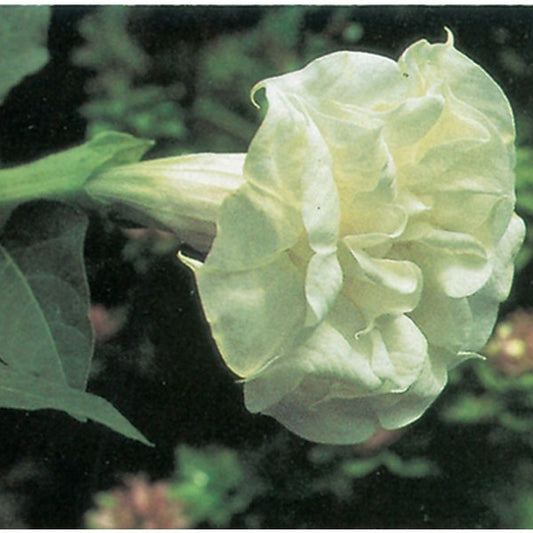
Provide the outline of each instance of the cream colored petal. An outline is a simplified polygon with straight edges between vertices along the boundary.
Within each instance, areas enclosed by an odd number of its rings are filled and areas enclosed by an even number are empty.
[[[254,412],[263,411],[280,401],[298,387],[306,377],[312,377],[320,385],[313,393],[312,407],[333,398],[352,398],[372,396],[378,392],[405,390],[417,379],[422,369],[427,352],[426,340],[411,320],[404,316],[386,317],[379,320],[379,326],[356,339],[353,333],[347,338],[336,326],[337,320],[348,320],[338,314],[333,320],[323,323],[307,335],[303,336],[291,352],[277,359],[245,382],[247,407]],[[327,381],[329,388],[324,386]]]
[[[409,315],[425,336],[430,344],[443,348],[452,352],[456,352],[464,350],[472,333],[474,325],[474,317],[466,298],[450,298],[443,292],[438,285],[432,285],[425,281],[425,287],[419,304]]]
[[[355,330],[351,338],[344,337],[338,329],[334,327],[331,321],[325,321],[315,328],[312,333],[297,347],[296,358],[307,375],[313,375],[327,380],[338,385],[343,385],[348,395],[353,396],[366,393],[377,388],[382,384],[382,380],[372,369],[369,357],[372,347],[372,340],[368,337],[355,339]],[[350,320],[350,317],[344,317],[344,320]]]
[[[279,402],[298,388],[300,384],[305,377],[305,371],[297,364],[293,364],[289,357],[274,359],[272,363],[265,367],[258,373],[252,376],[244,381],[244,397],[246,408],[253,413],[257,413],[264,412]]]
[[[308,380],[280,403],[275,404],[264,411],[264,414],[270,415],[292,432],[303,438],[314,442],[331,444],[344,445],[359,443],[365,441],[374,434],[378,426],[377,419],[372,401],[367,399],[337,399],[333,398],[314,407],[308,407],[313,399],[318,386],[313,380]]]
[[[236,272],[220,271],[204,266],[196,271],[196,277],[202,304],[214,338],[224,360],[230,369],[241,377],[255,373],[272,359],[282,354],[293,343],[298,331],[302,328],[306,309],[305,296],[303,292],[303,278],[285,254],[281,254],[270,263],[262,267]]]
[[[274,404],[283,401],[285,397],[297,388],[304,379],[309,383],[309,375],[322,384],[313,391],[308,389],[310,405],[321,401],[330,394],[331,387],[342,388],[349,397],[364,395],[381,386],[382,380],[376,376],[371,368],[367,353],[371,345],[369,338],[359,340],[347,339],[330,323],[326,321],[301,336],[291,352],[280,358],[245,382],[245,392],[247,407],[254,412],[264,412]]]
[[[508,154],[504,152],[502,160],[501,154],[492,149],[494,145],[487,140],[460,138],[454,141],[436,145],[431,145],[420,160],[402,168],[402,181],[413,192],[420,195],[429,194],[439,191],[478,190],[482,192],[507,192],[511,190],[514,182]]]
[[[514,184],[513,168],[514,160],[514,149],[504,144],[498,132],[485,116],[463,104],[448,99],[442,114],[435,126],[414,148],[414,157],[403,165],[399,178],[402,184],[407,185],[413,193],[420,195],[432,195],[438,192],[478,191],[480,193],[511,194]]]
[[[366,328],[372,325],[375,318],[385,314],[405,313],[413,310],[419,302],[422,290],[422,274],[419,268],[413,262],[374,258],[361,251],[351,249],[350,254],[351,258],[344,258],[343,263],[345,274],[345,281],[344,292],[360,310],[367,320]]]
[[[306,296],[311,312],[307,314],[306,326],[313,326],[325,318],[333,305],[342,286],[343,278],[343,274],[336,253],[317,253],[310,260],[307,268],[305,284]]]
[[[498,130],[504,140],[508,145],[514,141],[514,122],[511,107],[503,91],[481,67],[463,54],[455,49],[453,45],[453,37],[449,31],[447,43],[430,45],[426,40],[417,41],[404,52],[398,62],[400,69],[418,79],[420,84],[427,90],[439,85],[446,84],[457,99],[461,100],[486,115]]]
[[[430,215],[432,220],[437,222],[439,227],[454,232],[468,233],[481,242],[490,250],[499,242],[507,227],[513,211],[515,202],[513,196],[500,193],[473,191],[465,189],[451,192],[438,192],[433,195],[433,204]]]
[[[403,78],[396,62],[382,56],[358,52],[341,51],[327,55],[312,62],[301,70],[266,80],[257,84],[254,90],[274,84],[282,91],[288,94],[296,94],[316,107],[328,110],[328,106],[334,106],[339,102],[345,107],[380,110],[395,107],[404,98],[411,85],[411,80]]]
[[[447,383],[447,368],[442,357],[437,354],[425,359],[423,368],[417,380],[405,393],[385,395],[381,398],[376,398],[375,407],[380,424],[384,429],[395,429],[406,426],[419,418],[435,400]]]
[[[323,111],[308,106],[307,111],[319,129],[332,155],[332,167],[340,194],[341,198],[350,197],[363,191],[369,191],[375,189],[389,161],[389,153],[386,145],[382,139],[383,121],[379,118],[370,118],[366,112],[339,109],[339,116],[328,115]]]
[[[300,234],[304,230],[301,218],[295,206],[289,206],[258,189],[252,184],[247,184],[226,198],[221,207],[217,225],[217,237],[206,260],[206,264],[218,270],[235,271],[251,269],[269,264],[277,254],[290,248],[297,242]]]
[[[375,193],[375,192],[359,194],[350,199],[343,199],[343,220],[341,225],[343,238],[352,248],[373,246],[378,242],[383,242],[400,237],[405,230],[408,220],[406,209],[401,205],[391,202],[392,198],[386,199]]]
[[[506,232],[495,250],[492,261],[493,269],[491,277],[482,289],[467,299],[475,321],[475,326],[472,331],[469,341],[465,344],[464,349],[478,351],[485,345],[491,333],[497,318],[498,310],[498,304],[507,298],[511,287],[514,269],[513,262],[524,239],[525,233],[525,224],[518,216],[513,215]]]
[[[417,293],[421,290],[422,278],[420,270],[415,264],[408,261],[400,261],[385,259],[374,258],[361,251],[354,250],[350,250],[353,257],[357,263],[359,271],[354,274],[362,280],[381,286],[405,295],[412,295]]]
[[[390,315],[379,318],[376,323],[376,328],[369,333],[374,344],[371,363],[372,370],[384,381],[383,392],[403,392],[410,389],[421,373],[428,355],[427,341],[421,332],[411,320],[404,315]]]
[[[206,263],[217,269],[230,270],[242,270],[267,264],[274,255],[293,246],[303,230],[301,211],[301,184],[304,162],[309,155],[309,149],[306,139],[307,122],[305,116],[287,102],[285,98],[275,90],[268,90],[269,108],[265,119],[251,145],[244,165],[244,176],[247,183],[225,200],[221,207],[218,221],[217,236]]]
[[[453,298],[459,298],[473,294],[485,284],[491,272],[488,253],[481,243],[467,234],[426,228],[415,241],[410,239],[401,253],[402,257],[410,260],[421,268],[424,276],[425,283],[435,284],[446,295]],[[400,250],[401,246],[397,246],[395,250]]]
[[[427,133],[435,124],[439,118],[444,108],[444,99],[441,95],[429,96],[408,99],[387,115],[383,133],[386,142],[390,149],[397,149],[405,146],[414,144],[427,134]]]
[[[340,208],[336,185],[332,171],[332,162],[330,153],[317,127],[309,120],[306,135],[308,156],[302,163],[304,170],[301,186],[302,192],[302,216],[310,249],[314,252],[307,267],[305,287],[307,300],[310,308],[306,325],[312,325],[324,319],[335,300],[342,285],[342,271],[336,255],[340,218]]]
[[[257,378],[245,383],[245,395],[247,407],[253,412],[260,411],[275,418],[293,432],[307,439],[335,444],[349,444],[363,441],[373,433],[376,426],[375,395],[386,387],[395,390],[404,390],[417,380],[423,368],[427,353],[427,346],[424,338],[408,318],[400,317],[383,319],[380,328],[350,345],[339,340],[336,330],[323,323],[303,345],[290,363],[281,359],[275,362]],[[377,379],[373,372],[377,370],[382,373],[381,379]],[[371,357],[370,361],[358,354],[368,353]],[[370,370],[369,361],[374,369]]]

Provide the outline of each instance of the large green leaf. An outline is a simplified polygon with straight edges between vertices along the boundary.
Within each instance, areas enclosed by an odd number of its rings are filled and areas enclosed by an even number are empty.
[[[45,202],[36,202],[23,206],[14,212],[5,227],[2,242],[11,258],[11,268],[6,273],[5,278],[14,276],[15,271],[19,280],[27,284],[27,289],[23,295],[16,292],[10,297],[17,300],[10,302],[4,301],[0,305],[21,306],[28,312],[28,301],[35,303],[31,308],[39,311],[41,334],[32,339],[21,329],[19,335],[12,334],[17,328],[8,317],[0,327],[0,336],[13,346],[4,357],[11,367],[22,365],[29,358],[32,365],[44,364],[43,354],[48,354],[46,362],[48,368],[60,368],[59,376],[64,376],[68,385],[85,391],[93,349],[93,335],[88,315],[90,301],[83,259],[84,238],[87,226],[87,218],[85,214],[64,204]],[[30,350],[38,338],[46,339],[47,347],[51,340],[56,349],[40,351]],[[6,279],[0,278],[1,295],[18,290],[16,283],[11,282],[10,286],[5,287]]]
[[[81,420],[89,418],[104,424],[129,437],[146,442],[136,429],[105,400],[84,392],[88,370],[93,351],[92,330],[88,319],[89,299],[83,263],[83,243],[87,222],[86,217],[75,209],[59,203],[37,202],[22,206],[14,212],[5,229],[2,240],[5,246],[0,248],[0,363],[0,407],[27,409],[39,409],[50,408],[62,410]]]
[[[79,420],[90,419],[105,425],[127,437],[137,440],[145,444],[151,445],[140,432],[106,400],[92,394],[84,392],[25,373],[12,370],[8,367],[0,366],[0,407],[23,409],[27,410],[48,409],[64,410]]]
[[[50,6],[13,6],[0,6],[0,105],[10,89],[19,83],[24,77],[37,71],[45,65],[49,57],[47,47],[47,35],[50,18]]]
[[[30,372],[50,381],[61,383],[65,378],[53,337],[43,312],[26,279],[14,261],[4,248],[0,248],[0,356],[3,362],[15,369],[25,372]]]

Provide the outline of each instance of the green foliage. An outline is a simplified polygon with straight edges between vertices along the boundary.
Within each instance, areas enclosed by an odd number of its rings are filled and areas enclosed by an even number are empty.
[[[184,92],[182,84],[178,82],[164,87],[147,82],[151,77],[152,61],[128,30],[128,24],[131,11],[127,6],[101,6],[93,13],[85,17],[80,26],[80,32],[87,42],[75,51],[72,58],[74,64],[89,68],[95,71],[95,75],[88,84],[87,90],[92,98],[80,110],[89,122],[88,133],[91,135],[112,129],[127,132],[141,137],[183,139],[186,132],[182,110],[178,102]]]
[[[455,402],[447,407],[443,412],[442,416],[446,420],[466,424],[492,421],[502,409],[502,405],[494,398],[488,395],[484,395],[480,396],[472,394],[463,394],[457,398]]]
[[[79,196],[83,185],[95,170],[138,160],[153,143],[126,135],[107,132],[82,145],[24,165],[0,170],[0,222],[4,226],[0,253],[0,407],[30,410],[41,409],[56,409],[64,411],[82,421],[92,419],[108,426],[128,437],[149,443],[112,405],[103,399],[85,392],[93,351],[93,335],[88,316],[90,302],[83,259],[83,245],[87,224],[86,215],[62,204],[26,204],[12,212],[17,205],[36,199]],[[25,76],[40,68],[48,60],[48,52],[44,47],[50,15],[50,8],[18,7],[2,7],[0,40],[3,50],[0,75],[3,81],[0,87],[1,97]]]
[[[520,376],[507,376],[485,363],[474,365],[473,370],[477,379],[476,385],[481,385],[481,390],[471,391],[465,390],[442,409],[441,415],[444,420],[451,423],[466,424],[480,424],[493,423],[499,428],[504,428],[516,434],[526,437],[533,429],[533,374],[527,373]]]
[[[429,460],[422,457],[417,457],[410,459],[404,459],[397,454],[389,450],[385,450],[374,457],[360,458],[345,461],[342,466],[342,471],[347,475],[354,478],[364,477],[381,466],[385,466],[390,472],[400,477],[413,478],[420,478],[437,474],[439,471],[438,467]]]
[[[14,167],[0,170],[0,209],[6,205],[11,208],[18,203],[39,198],[73,198],[81,193],[82,187],[94,172],[114,166],[137,161],[153,145],[151,141],[139,139],[126,134],[111,132],[106,132],[98,135],[81,145],[40,159],[34,162]]]
[[[344,450],[333,446],[317,445],[310,450],[309,459],[312,463],[321,466],[321,470],[328,470],[327,477],[344,478],[348,480],[362,479],[383,466],[392,474],[401,478],[423,478],[429,476],[435,476],[440,473],[438,466],[429,459],[412,451],[397,453],[386,447],[381,449],[377,447],[369,456],[359,455],[349,448]],[[319,486],[326,486],[320,481]]]
[[[151,145],[149,141],[138,140],[126,134],[104,133],[78,147],[55,154],[26,165],[0,170],[0,202],[3,206],[2,217],[4,221],[12,214],[4,228],[0,276],[0,345],[0,352],[3,363],[1,407],[26,409],[53,408],[63,410],[82,420],[89,418],[107,425],[129,437],[147,442],[142,435],[107,402],[84,392],[93,352],[92,330],[88,320],[89,297],[83,262],[83,242],[87,224],[86,217],[61,205],[38,204],[29,212],[23,208],[10,214],[16,205],[35,198],[59,198],[79,196],[84,183],[95,170],[138,160]]]
[[[286,435],[277,435],[258,449],[245,453],[226,448],[212,446],[196,449],[183,445],[177,447],[177,472],[170,486],[170,494],[175,500],[186,504],[185,512],[195,525],[201,524],[213,527],[235,527],[236,523],[251,527],[267,527],[271,518],[264,510],[259,513],[257,503],[263,501],[274,507],[292,502],[311,501],[318,496],[328,494],[350,506],[358,486],[364,487],[370,476],[383,467],[399,479],[421,479],[439,476],[441,472],[438,466],[431,460],[411,452],[400,454],[387,449],[377,450],[373,456],[358,456],[352,447],[340,447],[324,445],[309,445],[306,461],[296,461],[293,455],[298,449],[291,449]],[[234,522],[237,515],[243,516],[239,522]],[[279,523],[286,523],[280,516]]]
[[[20,209],[13,214],[4,229],[3,244],[2,308],[2,317],[0,321],[0,336],[3,340],[2,357],[5,363],[12,368],[30,372],[55,382],[64,381],[74,388],[85,389],[92,353],[92,331],[88,317],[89,297],[83,260],[83,245],[87,222],[86,215],[60,204],[37,203],[25,209]],[[19,327],[23,323],[30,327],[26,331]]]
[[[64,383],[58,383],[39,377],[33,377],[31,367],[25,371],[12,371],[8,368],[0,372],[0,407],[29,410],[50,409],[65,411],[78,420],[83,422],[89,419],[104,425],[127,437],[141,442],[150,446],[149,441],[124,418],[109,402],[98,396],[69,387]]]
[[[93,350],[92,330],[88,318],[89,299],[83,262],[83,241],[87,223],[86,216],[69,207],[59,204],[45,205],[39,204],[29,211],[22,208],[14,213],[5,228],[0,253],[0,362],[0,407],[16,408],[30,410],[52,408],[62,410],[83,421],[89,418],[109,426],[127,436],[147,443],[146,439],[105,400],[84,392]]]
[[[39,70],[47,63],[49,56],[47,46],[47,33],[51,12],[49,6],[0,6],[0,49],[2,53],[0,57],[0,105],[9,91],[25,77]]]
[[[231,449],[214,446],[199,450],[183,445],[177,449],[177,459],[178,467],[177,474],[170,489],[170,494],[187,505],[186,512],[189,518],[196,524],[205,522],[212,527],[227,527],[232,517],[246,509],[252,500],[261,491],[261,486],[245,463],[240,459],[238,453]]]

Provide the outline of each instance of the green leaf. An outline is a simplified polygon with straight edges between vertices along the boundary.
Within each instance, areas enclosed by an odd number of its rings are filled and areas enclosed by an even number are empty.
[[[360,478],[364,477],[379,467],[382,463],[381,457],[379,454],[378,456],[365,458],[359,458],[354,460],[348,461],[342,465],[342,472],[348,476],[356,478]]]
[[[485,365],[481,364],[474,367],[477,376],[480,382],[486,389],[492,393],[497,393],[501,395],[507,394],[511,394],[516,391],[523,391],[528,392],[533,390],[533,374],[527,373],[520,376],[508,376],[497,370],[490,365]]]
[[[41,69],[47,62],[49,58],[47,47],[47,34],[51,11],[49,6],[1,6],[0,11],[0,48],[1,52],[0,59],[0,104],[4,101],[5,97],[11,88],[15,86],[25,77]]]
[[[90,300],[83,259],[83,244],[88,221],[84,213],[63,204],[48,202],[38,202],[22,206],[13,213],[5,228],[2,241],[11,258],[13,267],[21,281],[27,285],[24,295],[36,304],[33,308],[41,310],[40,326],[43,332],[42,339],[48,332],[54,345],[51,350],[33,352],[33,357],[42,359],[41,353],[49,353],[52,360],[57,361],[68,384],[76,389],[85,390],[93,351],[93,334],[88,315]],[[4,328],[2,337],[13,343],[17,343],[16,358],[24,358],[24,354],[32,353],[25,344],[29,340],[23,329],[9,323],[8,318],[0,328]],[[12,366],[18,362],[12,356],[16,351],[6,351],[7,363]],[[21,305],[22,298],[5,305]],[[21,297],[15,293],[13,299]],[[17,284],[11,286],[12,291]]]
[[[125,436],[148,445],[151,445],[142,434],[106,400],[92,394],[84,392],[25,373],[12,370],[4,366],[0,368],[0,407],[30,410],[47,409],[53,409],[65,411],[81,421],[90,419],[107,426]]]
[[[0,246],[0,357],[4,363],[15,369],[25,372],[30,372],[52,382],[62,382],[65,378],[52,335],[43,312],[36,299],[24,275],[6,250]]]
[[[502,405],[498,398],[492,395],[486,394],[479,396],[467,393],[464,393],[452,403],[444,408],[442,412],[442,418],[448,422],[463,423],[467,424],[487,422],[493,420],[496,415],[501,411]]]
[[[438,468],[434,463],[427,459],[422,457],[418,457],[407,460],[390,451],[387,451],[382,454],[383,463],[391,473],[395,474],[400,477],[411,478],[420,478],[438,474]]]
[[[422,457],[418,457],[407,460],[388,450],[384,450],[376,456],[348,461],[342,465],[342,471],[349,476],[357,478],[361,478],[367,475],[377,468],[383,465],[392,473],[400,477],[415,478],[419,478],[437,474],[439,469],[430,461]]]
[[[82,259],[83,239],[87,223],[85,216],[73,208],[54,203],[40,202],[17,208],[6,227],[3,238],[7,248],[0,247],[0,407],[24,409],[41,409],[50,408],[62,410],[81,420],[91,419],[106,425],[128,437],[147,442],[133,426],[105,400],[84,392],[93,346],[92,332],[88,319],[89,299]]]
[[[227,527],[233,515],[244,511],[253,499],[261,490],[260,482],[256,479],[239,457],[236,451],[226,448],[211,446],[201,450],[196,450],[182,444],[177,450],[178,475],[172,484],[171,493],[172,497],[187,504],[187,513],[195,524],[206,520],[215,527]]]
[[[152,145],[152,141],[136,138],[131,135],[113,132],[106,132],[98,135],[81,145],[43,158],[28,164],[0,170],[0,205],[5,203],[9,206],[34,199],[45,198],[61,199],[82,194],[82,188],[85,183],[94,172],[116,166],[138,161]]]

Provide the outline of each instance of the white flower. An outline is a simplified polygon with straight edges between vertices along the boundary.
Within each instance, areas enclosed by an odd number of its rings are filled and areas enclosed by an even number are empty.
[[[507,296],[512,278],[514,256],[524,236],[523,222],[514,214],[514,124],[511,108],[500,87],[476,64],[456,50],[450,33],[447,43],[433,45],[421,40],[407,49],[398,62],[369,53],[339,52],[317,59],[302,70],[260,82],[255,89],[265,88],[269,112],[251,145],[244,164],[245,184],[225,199],[219,212],[217,237],[204,264],[193,262],[202,303],[220,352],[229,368],[243,378],[247,409],[271,415],[295,433],[313,441],[342,444],[360,442],[371,436],[380,425],[391,430],[418,419],[445,386],[448,369],[481,349],[492,330],[500,301]]]
[[[380,427],[393,430],[418,419],[445,386],[448,369],[482,349],[493,327],[500,302],[508,296],[513,274],[513,259],[523,239],[524,224],[514,213],[514,123],[511,108],[502,90],[478,65],[456,50],[450,33],[445,44],[414,43],[398,61],[367,53],[337,52],[316,60],[302,70],[259,82],[255,90],[265,88],[268,112],[246,155],[241,177],[234,174],[242,161],[237,155],[189,156],[188,164],[197,160],[195,175],[202,172],[202,157],[209,161],[205,174],[223,180],[229,164],[234,176],[216,215],[216,236],[205,262],[182,258],[194,270],[203,307],[215,341],[227,366],[244,380],[245,403],[250,411],[271,415],[295,433],[312,441],[343,444],[365,441]],[[175,174],[178,182],[184,178],[184,166]],[[188,202],[181,197],[179,205],[186,208]]]

